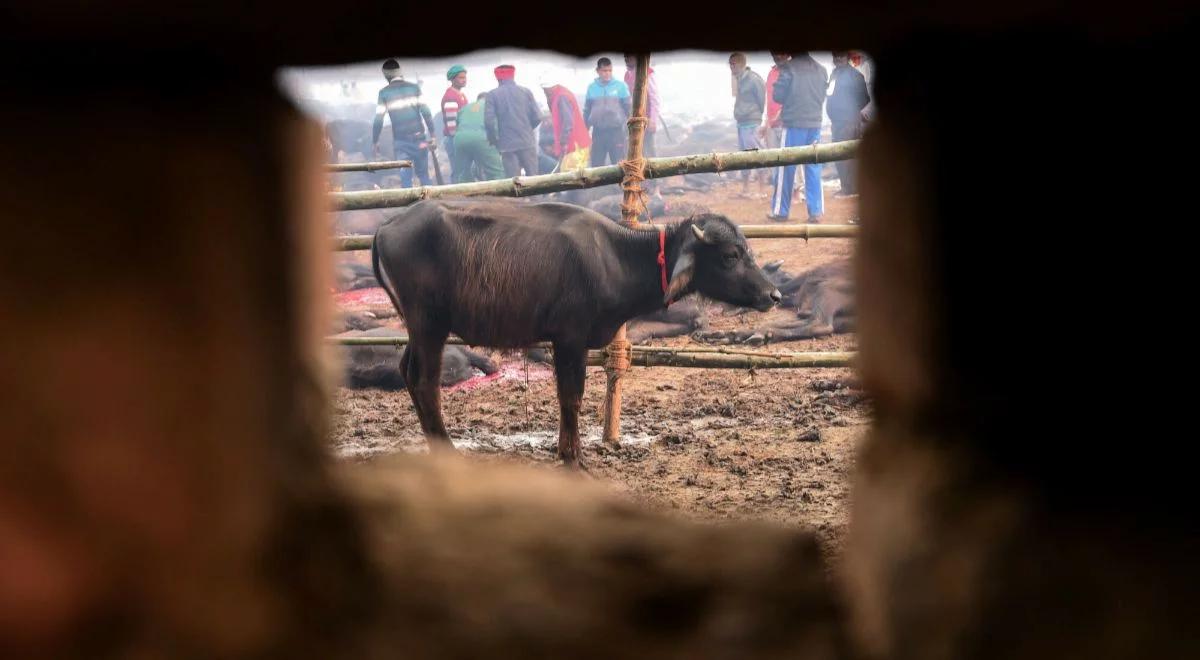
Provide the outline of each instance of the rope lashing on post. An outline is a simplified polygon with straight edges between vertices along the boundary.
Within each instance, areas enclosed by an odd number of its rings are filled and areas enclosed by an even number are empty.
[[[605,369],[609,369],[621,372],[627,371],[630,367],[632,363],[632,345],[628,340],[622,339],[613,339],[608,346],[605,352],[606,356],[604,365]]]
[[[648,198],[641,185],[646,178],[644,174],[646,160],[643,156],[632,160],[627,159],[619,162],[623,175],[621,186],[624,193],[633,193],[632,203],[627,205],[623,200],[621,206],[623,217],[633,215],[639,217],[646,213],[646,203]],[[635,124],[640,124],[644,127],[648,122],[648,117],[630,117],[627,123],[631,126]]]

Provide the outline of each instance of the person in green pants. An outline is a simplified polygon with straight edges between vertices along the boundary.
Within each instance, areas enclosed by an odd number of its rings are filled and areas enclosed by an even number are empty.
[[[503,179],[505,175],[500,155],[496,148],[488,143],[484,120],[485,112],[486,93],[481,93],[476,101],[465,106],[459,110],[455,139],[455,150],[453,161],[454,183],[462,183],[480,180]]]

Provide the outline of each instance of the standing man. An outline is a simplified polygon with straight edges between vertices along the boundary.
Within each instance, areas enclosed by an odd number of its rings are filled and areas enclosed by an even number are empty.
[[[773,89],[774,96],[781,104],[780,120],[784,130],[782,147],[810,145],[819,142],[828,79],[825,69],[806,52],[781,65],[778,78]],[[789,216],[796,166],[791,165],[777,169],[776,183],[768,219],[774,221],[784,221]],[[809,223],[819,223],[823,214],[823,200],[821,184],[821,163],[804,164],[804,180]]]
[[[575,95],[562,85],[547,79],[542,85],[550,112],[547,140],[543,149],[559,163],[563,171],[584,167],[588,161],[589,152],[592,142]]]
[[[732,90],[735,100],[733,111],[737,126],[738,146],[740,150],[762,149],[762,144],[757,135],[759,127],[763,120],[763,116],[766,105],[766,90],[762,78],[748,67],[746,57],[743,53],[737,52],[730,55],[729,62],[732,78]],[[743,170],[743,192],[747,192],[752,170]]]
[[[452,163],[453,183],[463,183],[477,180],[474,172],[477,168],[481,180],[501,179],[505,176],[501,156],[489,142],[485,125],[485,117],[486,93],[480,93],[476,102],[465,105],[459,110],[455,140],[456,144]]]
[[[832,123],[832,138],[834,142],[855,139],[861,136],[863,118],[862,113],[870,101],[865,76],[850,64],[850,53],[843,51],[836,51],[832,53],[834,65],[828,99],[827,111]],[[843,160],[836,163],[842,190],[835,196],[844,197],[857,195],[856,180],[856,163],[852,160]]]
[[[791,61],[792,54],[772,52],[773,64],[766,81],[766,116],[763,124],[758,133],[761,142],[768,148],[779,148],[782,143],[782,135],[783,129],[780,117],[783,105],[774,98],[774,86],[778,79],[781,68]],[[803,199],[802,187],[793,186],[794,194],[792,200]],[[771,184],[774,188],[779,172],[779,168],[774,168],[771,177]]]
[[[624,158],[626,150],[626,123],[631,113],[631,96],[628,88],[624,82],[613,80],[611,59],[602,56],[597,62],[597,77],[587,89],[583,113],[586,124],[592,131],[592,147],[590,163],[593,167],[604,165],[606,160],[616,165]]]
[[[493,70],[499,86],[487,95],[485,106],[485,118],[488,141],[500,152],[506,176],[517,177],[523,170],[526,176],[538,175],[537,136],[535,130],[541,122],[541,113],[531,91],[515,84],[515,67],[511,65],[502,65]]]
[[[419,101],[420,89],[418,85],[404,80],[399,63],[394,59],[388,59],[382,66],[383,74],[388,83],[379,93],[373,128],[373,141],[375,156],[379,155],[378,142],[386,113],[390,120],[393,134],[395,158],[412,160],[413,168],[402,168],[400,172],[403,187],[412,187],[414,170],[423,186],[431,185],[428,159],[429,149],[435,147],[433,118],[428,107]]]
[[[451,163],[452,181],[455,177],[454,162],[455,135],[458,115],[461,109],[467,105],[468,101],[465,95],[461,91],[467,83],[466,69],[460,65],[453,65],[447,72],[446,76],[451,85],[444,94],[441,100],[441,109],[443,117],[443,123],[444,147]]]
[[[761,141],[769,148],[778,148],[782,140],[782,125],[780,119],[782,104],[774,98],[774,86],[778,79],[781,67],[791,61],[791,55],[786,53],[773,53],[771,55],[774,63],[766,80],[766,116],[759,134]]]

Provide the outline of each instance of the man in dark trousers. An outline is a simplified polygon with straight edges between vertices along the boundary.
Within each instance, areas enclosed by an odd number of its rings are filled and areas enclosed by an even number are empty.
[[[523,171],[526,176],[538,175],[537,134],[535,130],[541,122],[541,113],[531,91],[515,84],[515,68],[511,65],[500,65],[494,71],[499,87],[488,93],[485,105],[485,121],[488,141],[500,152],[506,177],[515,177]]]
[[[850,64],[850,53],[845,51],[836,51],[832,53],[834,65],[827,104],[827,112],[832,123],[832,138],[834,142],[857,139],[861,136],[863,120],[862,112],[871,100],[864,75]],[[856,195],[856,163],[852,160],[836,161],[836,165],[842,189],[836,196],[843,197]]]
[[[763,79],[747,65],[747,58],[743,53],[735,52],[729,58],[731,74],[731,90],[735,100],[733,112],[737,128],[738,144],[739,150],[754,150],[764,148],[757,134],[759,127],[762,122],[766,103],[766,92]],[[749,181],[754,171],[743,169],[743,193],[747,191]]]
[[[465,87],[467,80],[467,73],[465,67],[456,64],[450,67],[446,75],[450,84],[441,100],[441,108],[443,119],[443,145],[452,164],[452,179],[455,175],[454,168],[454,146],[458,115],[461,109],[468,104],[468,100],[461,90]]]
[[[614,165],[626,157],[626,123],[631,113],[632,104],[630,91],[625,83],[612,77],[612,62],[608,57],[601,57],[597,62],[597,78],[587,89],[583,114],[586,124],[592,131],[592,147],[590,163],[593,167],[604,165],[608,159]]]
[[[430,173],[428,160],[429,150],[435,146],[433,117],[428,107],[419,101],[420,89],[418,85],[404,80],[399,63],[394,59],[388,59],[382,66],[383,74],[389,84],[380,90],[373,128],[373,143],[376,156],[379,155],[378,142],[383,126],[385,115],[390,119],[393,135],[395,158],[411,160],[414,167],[400,169],[402,185],[407,188],[412,186],[414,170],[422,185],[431,185]]]
[[[781,103],[780,119],[784,129],[782,148],[815,144],[819,141],[828,79],[825,69],[806,52],[794,56],[781,65],[773,91],[774,99]],[[768,219],[775,221],[786,221],[789,216],[796,165],[777,168],[776,183]],[[820,163],[804,165],[805,192],[809,223],[819,223],[823,212],[823,201]]]

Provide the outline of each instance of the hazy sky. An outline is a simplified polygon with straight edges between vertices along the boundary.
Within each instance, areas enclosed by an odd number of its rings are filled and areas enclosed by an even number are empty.
[[[445,73],[452,64],[461,64],[468,69],[468,84],[464,91],[470,99],[497,86],[492,69],[502,63],[516,65],[516,82],[536,92],[543,79],[561,83],[581,95],[595,76],[595,59],[604,54],[614,61],[614,77],[619,78],[624,74],[623,57],[618,53],[604,53],[582,59],[546,51],[501,49],[474,52],[451,58],[399,59],[406,79],[422,84],[422,99],[436,114],[438,103],[447,86]],[[652,61],[663,111],[668,120],[690,123],[716,118],[732,118],[733,99],[731,95],[727,53],[703,51],[680,51],[652,55]],[[284,69],[280,74],[281,85],[309,112],[317,108],[309,100],[334,105],[374,104],[378,90],[385,84],[380,68],[385,56],[375,61],[332,67]],[[768,52],[747,52],[749,66],[765,78],[772,63]],[[812,54],[827,70],[832,68],[831,56],[826,51]],[[342,82],[355,84],[348,96],[343,93]],[[534,94],[543,103],[542,94]]]

